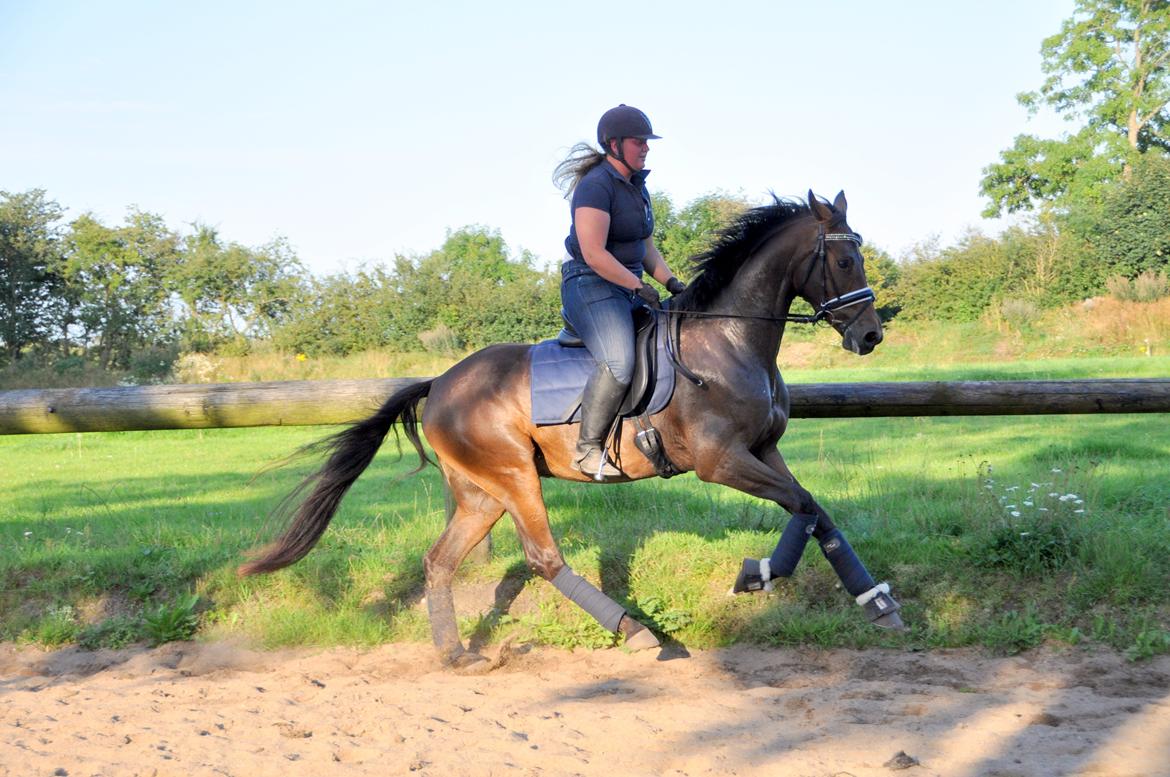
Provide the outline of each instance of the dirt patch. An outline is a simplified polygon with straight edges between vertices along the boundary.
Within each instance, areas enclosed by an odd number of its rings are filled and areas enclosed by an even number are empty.
[[[619,650],[569,652],[514,645],[493,673],[471,677],[443,671],[427,645],[399,644],[364,650],[258,652],[227,643],[182,643],[151,650],[41,652],[30,648],[0,647],[0,775],[287,775],[291,773],[479,775],[493,774],[596,775],[888,775],[902,763],[909,775],[1036,775],[1170,775],[1170,657],[1135,665],[1111,653],[1041,651],[1013,658],[993,658],[975,652],[803,651],[738,647],[724,650],[629,654]]]

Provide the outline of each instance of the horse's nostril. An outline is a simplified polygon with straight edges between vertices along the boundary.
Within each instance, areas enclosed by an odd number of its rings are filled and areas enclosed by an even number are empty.
[[[865,334],[864,339],[867,344],[875,345],[881,341],[882,336],[879,332],[871,330]]]

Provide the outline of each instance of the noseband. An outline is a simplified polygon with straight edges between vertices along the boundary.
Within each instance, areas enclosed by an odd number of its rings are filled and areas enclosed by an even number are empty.
[[[854,232],[825,233],[823,225],[818,225],[817,245],[813,261],[809,264],[809,270],[801,286],[806,286],[819,263],[822,270],[822,289],[835,295],[820,304],[812,316],[786,316],[785,321],[814,324],[829,318],[832,312],[856,305],[875,302],[877,297],[871,287],[867,286],[842,294],[838,290],[828,270],[828,259],[825,245],[826,241],[846,241],[854,243],[859,249],[862,244],[862,236]],[[845,324],[846,329],[860,316],[862,311],[859,312]]]

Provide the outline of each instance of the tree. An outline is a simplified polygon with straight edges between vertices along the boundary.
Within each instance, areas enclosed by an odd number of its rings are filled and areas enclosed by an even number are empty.
[[[57,318],[61,281],[56,271],[61,251],[60,232],[57,222],[62,218],[63,210],[56,202],[46,199],[44,190],[35,189],[22,193],[0,192],[0,350],[7,361],[19,360],[29,347],[46,344],[51,338],[52,323]]]
[[[66,286],[66,297],[70,306],[66,319],[82,329],[78,336],[82,346],[105,368],[129,366],[131,356],[136,351],[171,339],[173,318],[165,279],[166,267],[174,261],[177,251],[177,236],[168,229],[160,216],[132,210],[123,227],[106,227],[88,213],[71,223],[60,271]]]
[[[1131,178],[1109,192],[1100,209],[1100,216],[1089,235],[1099,268],[1098,279],[1118,275],[1132,279],[1144,272],[1158,272],[1170,269],[1170,158],[1150,154],[1137,161]]]
[[[417,350],[420,346],[416,332],[402,333],[395,329],[394,312],[399,309],[399,296],[392,279],[383,266],[351,274],[343,273],[310,280],[302,302],[274,331],[273,340],[279,348],[315,356],[323,354],[342,355],[365,350],[387,347],[403,350]]]
[[[1109,184],[1128,175],[1135,157],[1152,150],[1169,151],[1170,87],[1167,71],[1170,60],[1170,3],[1166,0],[1078,0],[1073,16],[1063,22],[1060,32],[1042,41],[1042,69],[1048,76],[1038,91],[1019,94],[1018,101],[1034,113],[1042,106],[1049,106],[1069,120],[1082,122],[1081,129],[1062,140],[1040,139],[1027,134],[1016,137],[1013,147],[1001,153],[1001,161],[985,168],[980,191],[991,200],[983,215],[988,216],[1029,209],[1040,203],[1062,204],[1067,201],[1099,201]]]
[[[353,274],[337,275],[313,282],[308,302],[277,331],[276,341],[281,347],[310,353],[344,354],[369,348],[388,347],[400,350],[419,350],[440,342],[444,347],[475,348],[498,342],[531,342],[553,336],[559,327],[559,275],[534,268],[534,257],[526,251],[512,257],[499,233],[482,226],[471,226],[449,232],[443,246],[419,258],[396,257],[391,267],[380,265]]]
[[[861,249],[868,285],[874,290],[876,297],[876,309],[883,322],[888,321],[895,317],[902,307],[898,292],[898,284],[901,274],[901,269],[892,257],[882,249],[864,244]]]
[[[722,192],[713,192],[693,200],[681,210],[676,212],[671,201],[664,194],[654,197],[656,223],[655,243],[674,272],[684,280],[690,280],[690,259],[702,253],[713,245],[721,230],[750,207],[750,203],[743,197]]]
[[[449,329],[460,343],[468,347],[480,347],[494,342],[531,341],[553,336],[559,328],[559,277],[534,268],[534,257],[526,251],[512,257],[498,232],[481,226],[469,226],[449,233],[442,247],[412,264],[400,261],[396,269],[401,282],[403,313],[399,320],[411,319],[417,334],[441,325]]]
[[[196,223],[194,232],[183,240],[181,250],[168,270],[168,281],[181,302],[185,313],[184,338],[188,346],[200,350],[206,350],[230,341],[242,342],[247,339],[267,336],[290,315],[294,307],[303,297],[305,270],[285,240],[279,238],[259,248],[249,248],[233,242],[225,243],[214,228]]]

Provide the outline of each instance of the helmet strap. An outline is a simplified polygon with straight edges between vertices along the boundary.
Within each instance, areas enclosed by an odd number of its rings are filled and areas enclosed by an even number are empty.
[[[624,138],[610,138],[607,142],[607,146],[612,140],[616,140],[616,152],[611,152],[608,147],[606,148],[607,156],[612,157],[621,163],[627,170],[626,176],[632,176],[635,171],[631,167],[626,160],[622,149]]]

